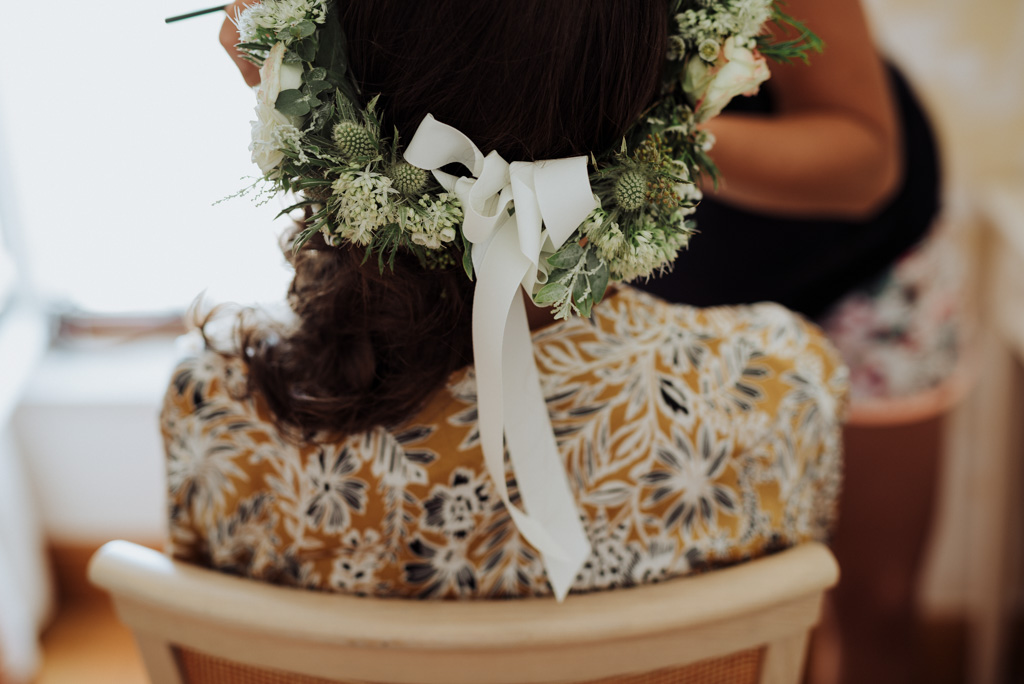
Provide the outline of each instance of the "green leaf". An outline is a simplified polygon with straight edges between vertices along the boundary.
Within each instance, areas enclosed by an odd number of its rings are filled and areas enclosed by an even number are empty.
[[[316,57],[318,46],[318,42],[314,34],[293,44],[293,48],[303,62],[312,62]]]
[[[332,85],[325,81],[313,81],[308,83],[303,84],[301,88],[305,100],[311,109],[320,106],[324,104],[317,96],[326,90],[329,91],[333,89]]]
[[[593,301],[596,304],[602,301],[607,289],[609,282],[609,271],[606,263],[601,263],[600,267],[592,275],[588,276],[591,288]]]
[[[576,243],[572,242],[565,245],[554,254],[547,258],[548,264],[556,268],[571,268],[575,266],[583,255],[583,248]]]
[[[788,64],[800,60],[805,64],[809,64],[809,52],[821,53],[824,48],[824,42],[804,24],[782,10],[780,2],[774,2],[772,20],[786,32],[792,35],[795,31],[797,35],[788,39],[776,41],[768,36],[758,37],[758,49],[766,57],[784,64]]]
[[[235,45],[235,48],[242,51],[257,51],[268,52],[272,47],[261,43],[240,43]]]
[[[313,97],[326,90],[330,90],[333,88],[332,84],[325,80],[308,80],[302,87],[302,91]]]
[[[359,92],[352,78],[348,68],[348,51],[347,40],[338,16],[338,3],[331,3],[325,23],[321,26],[317,34],[323,47],[317,51],[313,62],[315,66],[325,68],[328,73],[327,80],[331,81],[339,90],[339,94],[343,95],[353,107],[358,107],[360,101]],[[344,107],[338,110],[344,112]]]
[[[459,233],[462,238],[463,246],[463,255],[462,264],[465,271],[470,280],[474,280],[474,267],[472,259],[472,245],[460,229]]]
[[[303,116],[310,113],[311,107],[306,96],[300,91],[295,89],[281,91],[275,103],[276,108],[281,112],[288,115]]]
[[[316,26],[313,22],[307,19],[302,21],[299,23],[288,28],[288,32],[293,38],[300,39],[310,36],[315,32]]]
[[[584,298],[587,291],[588,283],[586,276],[578,275],[573,280],[573,300],[577,302],[581,301]]]
[[[327,69],[322,67],[316,67],[303,74],[303,81],[306,83],[310,83],[316,81],[322,81],[327,79]]]
[[[293,242],[292,249],[293,254],[297,253],[308,240],[318,231],[318,225],[309,225],[298,234]]]
[[[550,304],[564,299],[569,293],[568,288],[563,284],[556,282],[549,282],[537,292],[533,299],[538,304]]]
[[[562,268],[557,268],[548,273],[548,282],[559,282],[563,280],[569,273],[568,269]]]
[[[592,295],[589,295],[584,299],[574,301],[581,316],[585,318],[590,318],[593,305]]]
[[[335,110],[334,104],[329,102],[313,110],[313,114],[307,125],[307,129],[313,132],[321,132],[331,120]]]
[[[309,200],[305,200],[291,205],[280,211],[275,217],[275,219],[288,214],[294,210],[308,206],[311,206],[318,203],[315,201]],[[299,187],[299,184],[295,185]]]

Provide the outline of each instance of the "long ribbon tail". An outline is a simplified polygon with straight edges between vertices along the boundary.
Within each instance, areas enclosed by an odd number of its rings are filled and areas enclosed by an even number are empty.
[[[556,598],[561,601],[567,594],[580,567],[590,553],[590,546],[582,526],[563,463],[556,445],[534,359],[524,306],[519,294],[520,281],[532,264],[519,250],[516,221],[512,217],[498,229],[484,256],[476,288],[473,315],[473,331],[478,401],[480,439],[486,466],[499,495],[524,538],[539,551]],[[520,511],[510,500],[505,480],[503,435],[507,437],[517,485],[527,512]]]

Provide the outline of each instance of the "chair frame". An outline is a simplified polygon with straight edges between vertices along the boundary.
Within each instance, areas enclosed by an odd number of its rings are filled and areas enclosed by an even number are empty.
[[[562,604],[547,598],[500,601],[420,601],[354,597],[271,585],[186,564],[151,549],[120,540],[105,544],[90,561],[89,580],[111,593],[119,618],[133,629],[145,664],[155,684],[182,684],[173,645],[248,665],[324,678],[395,684],[527,684],[586,681],[678,666],[764,646],[760,684],[797,684],[803,667],[809,632],[819,619],[823,592],[838,581],[838,567],[828,548],[813,542],[726,569],[651,585],[568,597]]]

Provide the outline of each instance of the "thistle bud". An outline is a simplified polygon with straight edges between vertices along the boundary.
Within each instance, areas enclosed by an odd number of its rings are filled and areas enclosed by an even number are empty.
[[[420,193],[426,185],[428,180],[426,171],[420,168],[414,166],[406,162],[400,162],[391,167],[387,174],[392,179],[392,187],[396,189],[403,194],[408,195],[412,195]]]
[[[335,144],[345,157],[349,159],[375,156],[377,152],[369,134],[363,126],[351,121],[343,121],[334,126],[332,133]]]
[[[636,211],[640,209],[646,204],[648,185],[646,178],[641,174],[635,171],[630,171],[623,174],[617,181],[614,193],[616,202],[620,208],[626,211]]]

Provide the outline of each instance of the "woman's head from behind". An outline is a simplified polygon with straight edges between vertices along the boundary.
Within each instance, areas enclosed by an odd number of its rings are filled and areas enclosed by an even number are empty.
[[[347,34],[351,67],[366,97],[380,93],[380,108],[406,141],[427,113],[465,133],[485,153],[496,150],[509,161],[527,161],[599,152],[614,145],[655,96],[666,52],[667,9],[665,0],[450,0],[414,2],[403,0],[357,0],[344,3],[342,23]]]
[[[340,3],[352,71],[366,98],[380,93],[379,107],[385,127],[396,127],[404,140],[409,140],[426,113],[462,131],[485,153],[495,149],[509,162],[574,156],[613,147],[655,96],[664,62],[668,18],[665,0],[443,0],[439,2],[407,2],[403,0],[351,0]],[[472,286],[456,264],[449,270],[424,271],[414,258],[398,258],[391,273],[380,274],[376,257],[365,261],[358,247],[333,248],[316,239],[293,260],[296,270],[291,297],[300,325],[273,344],[255,327],[242,332],[250,374],[250,388],[266,397],[279,422],[308,434],[322,429],[334,434],[348,434],[407,419],[452,371],[472,361],[470,325]]]

